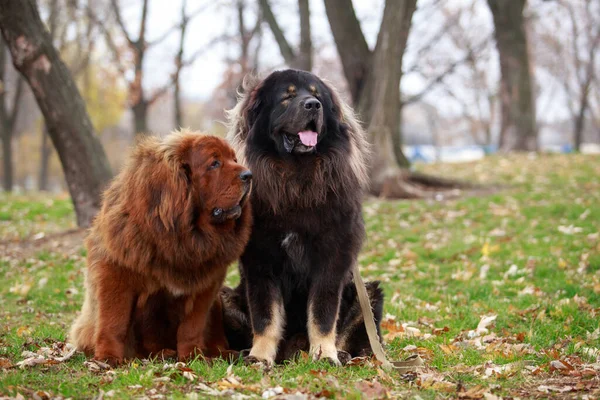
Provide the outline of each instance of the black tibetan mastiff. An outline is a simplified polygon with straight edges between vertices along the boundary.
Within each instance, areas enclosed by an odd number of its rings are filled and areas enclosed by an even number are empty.
[[[254,190],[251,197],[254,217],[253,231],[246,249],[240,260],[241,284],[235,289],[224,288],[221,294],[224,303],[226,331],[230,347],[240,350],[251,347],[247,362],[260,361],[268,364],[290,358],[298,350],[306,350],[316,359],[326,359],[338,365],[340,358],[370,353],[370,348],[352,280],[352,270],[365,236],[361,207],[363,190],[367,183],[366,156],[368,148],[364,133],[350,108],[345,105],[334,90],[313,74],[295,70],[276,71],[262,81],[245,84],[244,92],[238,104],[230,113],[229,139],[238,153],[238,158],[253,171]],[[377,281],[367,285],[378,326],[381,319],[383,295]]]

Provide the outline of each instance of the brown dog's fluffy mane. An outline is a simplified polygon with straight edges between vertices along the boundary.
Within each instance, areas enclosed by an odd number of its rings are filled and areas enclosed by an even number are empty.
[[[190,187],[183,163],[193,142],[200,134],[182,129],[162,139],[155,137],[144,138],[135,148],[123,170],[105,193],[104,205],[88,239],[88,247],[100,252],[103,256],[121,265],[150,267],[151,271],[158,275],[170,275],[183,286],[194,285],[194,275],[198,275],[197,266],[231,253],[235,254],[242,250],[233,250],[232,246],[240,241],[234,238],[239,234],[237,227],[229,232],[212,226],[200,200]],[[123,244],[131,244],[135,248],[129,248]],[[197,228],[200,223],[202,229]]]
[[[344,102],[331,84],[324,82],[338,111],[338,119],[347,126],[350,146],[349,152],[335,151],[323,156],[320,161],[304,170],[290,170],[268,154],[252,154],[252,161],[246,150],[246,142],[250,129],[247,113],[256,101],[264,80],[255,75],[247,75],[244,80],[242,87],[238,94],[238,102],[234,108],[227,111],[228,125],[227,139],[236,151],[238,158],[242,164],[247,165],[252,169],[255,179],[255,195],[265,194],[265,200],[276,213],[280,211],[282,206],[292,207],[296,206],[307,207],[318,205],[324,201],[328,190],[343,196],[344,191],[358,188],[366,190],[369,184],[368,169],[368,160],[370,153],[370,146],[366,138],[366,134],[352,108]],[[272,175],[278,176],[275,180]]]
[[[103,205],[86,239],[87,257],[86,295],[81,313],[73,325],[69,338],[79,349],[102,359],[114,358],[119,363],[123,357],[147,356],[149,351],[143,340],[147,335],[155,338],[153,353],[177,339],[165,325],[165,320],[182,322],[191,311],[210,307],[225,277],[228,265],[239,258],[250,236],[252,218],[250,202],[240,203],[241,213],[238,218],[214,223],[210,202],[224,200],[220,187],[228,187],[239,180],[241,188],[240,172],[246,169],[240,165],[228,162],[212,186],[203,187],[205,174],[195,175],[197,169],[191,169],[198,158],[205,162],[221,151],[221,157],[233,160],[233,152],[223,139],[183,130],[163,138],[149,137],[139,142],[132,152],[126,165],[104,193]],[[117,337],[127,342],[98,345],[99,331],[104,329],[113,330],[129,326],[133,320],[141,320],[139,331],[127,333],[127,338]],[[111,305],[102,318],[100,309],[109,299],[125,299],[123,304]],[[127,321],[127,313],[131,311],[126,299],[137,301],[135,314]],[[190,343],[183,342],[183,354],[177,342],[179,359],[188,355]],[[214,326],[209,328],[213,333],[215,342],[219,337]],[[204,326],[196,326],[197,333],[202,334]],[[150,297],[152,306],[145,305]],[[173,318],[159,313],[174,314]],[[174,307],[179,300],[183,305]]]

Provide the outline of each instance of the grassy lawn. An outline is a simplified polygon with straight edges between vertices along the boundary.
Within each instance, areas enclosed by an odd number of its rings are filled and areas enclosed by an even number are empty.
[[[383,371],[371,360],[357,360],[354,366],[337,368],[305,358],[265,372],[257,368],[217,362],[211,366],[199,359],[186,365],[140,360],[114,370],[101,369],[79,353],[63,362],[49,358],[33,366],[17,365],[20,361],[39,354],[64,355],[65,335],[83,300],[84,253],[78,236],[70,237],[71,246],[61,246],[61,237],[46,241],[41,235],[74,228],[73,210],[67,197],[0,197],[0,281],[0,396],[87,398],[97,396],[117,398],[140,397],[206,398],[215,396],[301,398],[461,398],[540,397],[592,398],[600,396],[600,157],[577,155],[524,155],[505,158],[491,157],[477,163],[419,166],[427,172],[489,184],[499,184],[504,188],[490,195],[439,201],[367,201],[364,211],[369,236],[360,258],[363,274],[368,279],[382,279],[386,295],[384,329],[389,357],[399,360],[418,353],[427,365],[416,373],[401,374]],[[25,249],[10,250],[13,242],[37,239]],[[232,267],[228,282],[237,282],[237,272]]]

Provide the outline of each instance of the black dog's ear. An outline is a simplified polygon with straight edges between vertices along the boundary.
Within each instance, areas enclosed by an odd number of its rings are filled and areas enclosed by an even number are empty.
[[[260,114],[263,105],[262,96],[262,81],[260,84],[253,88],[247,98],[248,99],[243,111],[245,119],[246,125],[246,132],[249,132],[256,122]]]

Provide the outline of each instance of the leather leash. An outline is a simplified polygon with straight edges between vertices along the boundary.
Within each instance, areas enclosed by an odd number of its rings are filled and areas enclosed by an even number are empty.
[[[418,355],[413,355],[402,361],[395,361],[389,362],[386,356],[378,334],[374,316],[366,287],[364,282],[360,274],[358,262],[355,262],[353,269],[353,278],[357,292],[357,294],[362,312],[367,334],[371,348],[377,360],[381,363],[383,368],[388,370],[392,369],[403,373],[415,371],[419,367],[424,365],[422,358]]]

